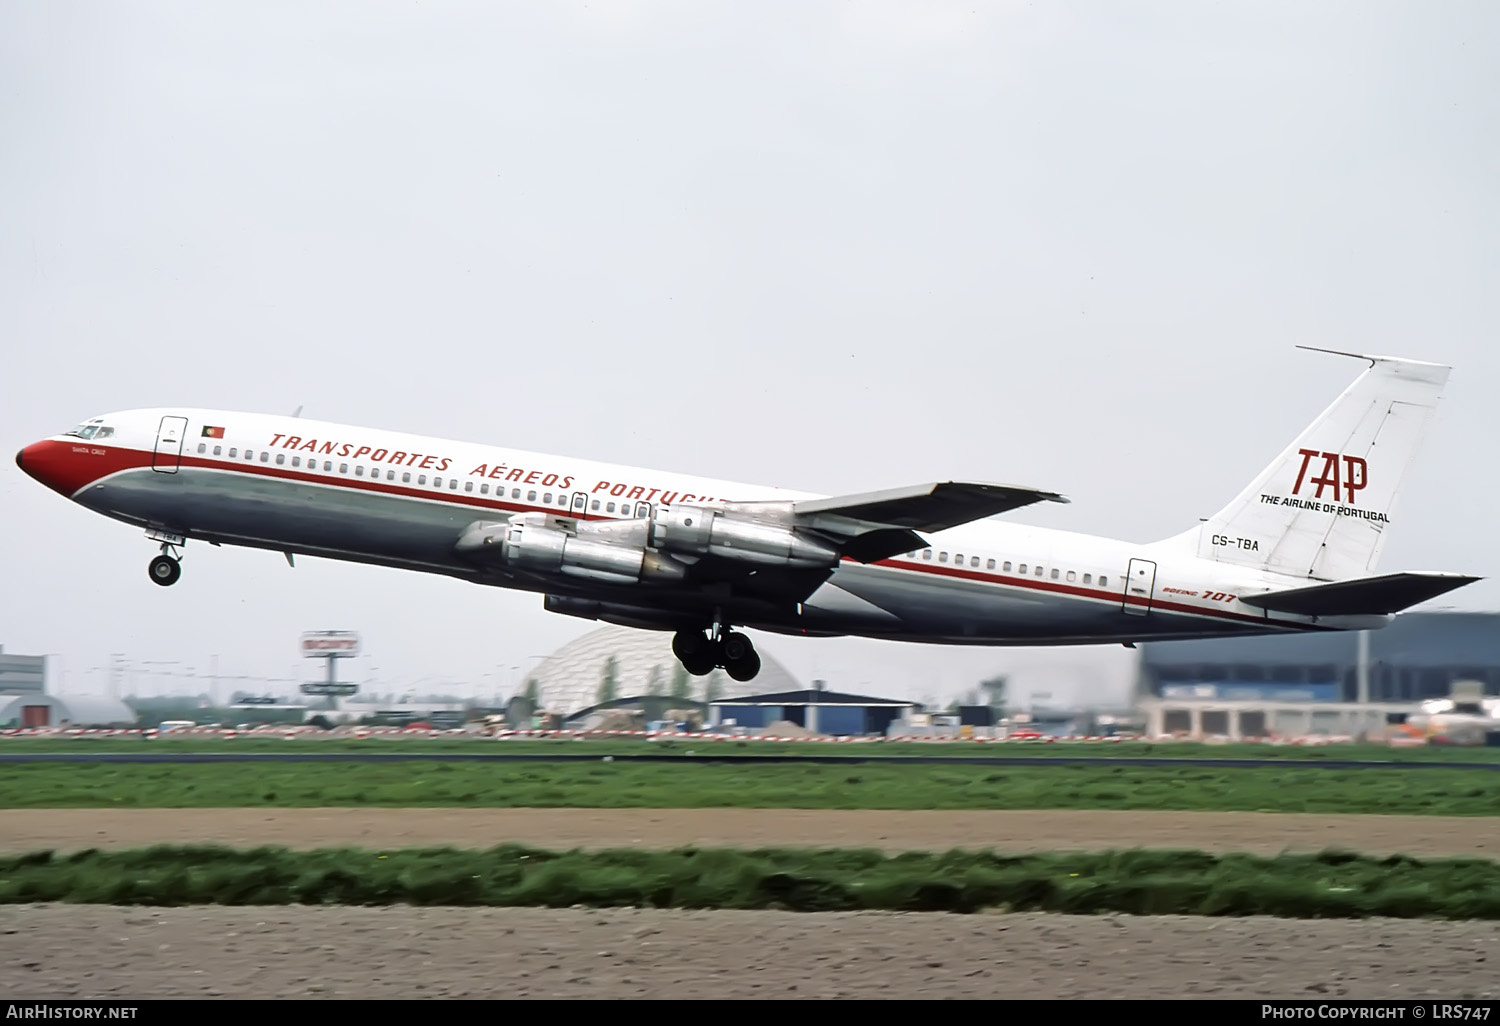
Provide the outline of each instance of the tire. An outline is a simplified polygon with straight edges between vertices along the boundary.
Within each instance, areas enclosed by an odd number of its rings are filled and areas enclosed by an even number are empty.
[[[754,653],[754,649],[750,639],[743,634],[736,632],[731,632],[723,637],[721,644],[721,658],[726,668],[732,664],[740,662],[752,657]]]
[[[725,667],[726,671],[731,678],[737,682],[746,682],[751,680],[757,675],[761,668],[761,662],[758,655],[752,649],[746,658],[729,664]]]
[[[175,584],[181,575],[181,568],[178,562],[165,555],[161,555],[152,560],[149,566],[149,575],[152,581],[161,586],[169,586]]]
[[[711,657],[710,643],[707,637],[701,632],[680,631],[675,634],[672,643],[672,650],[675,656],[686,665],[690,662],[700,662],[705,658]]]
[[[716,667],[715,661],[711,655],[699,655],[686,659],[680,659],[680,661],[689,674],[696,677],[703,677],[712,672]]]

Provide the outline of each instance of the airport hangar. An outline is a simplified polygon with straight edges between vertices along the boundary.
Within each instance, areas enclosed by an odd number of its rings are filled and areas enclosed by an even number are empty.
[[[717,728],[732,726],[756,730],[765,728],[779,722],[789,722],[812,734],[828,736],[856,736],[885,735],[894,722],[910,720],[911,714],[922,709],[917,703],[813,689],[747,696],[710,702],[710,724]]]
[[[591,632],[561,647],[524,677],[536,681],[541,707],[559,713],[570,728],[583,728],[610,709],[641,709],[648,721],[672,707],[707,711],[707,726],[718,729],[731,719],[734,726],[757,732],[777,722],[789,722],[809,732],[833,736],[884,734],[890,726],[921,707],[915,703],[807,688],[769,653],[761,651],[762,670],[753,682],[736,682],[721,673],[705,678],[690,678],[691,696],[684,702],[664,697],[677,661],[671,650],[671,634],[611,626]],[[607,666],[613,657],[616,694],[624,697],[608,698],[600,693]]]
[[[538,708],[571,720],[586,712],[620,706],[620,696],[669,695],[678,662],[671,648],[672,634],[611,625],[596,629],[563,645],[522,677],[516,692],[524,693],[529,682],[535,682]],[[799,686],[789,672],[775,659],[761,652],[762,669],[755,682],[736,682],[721,670],[706,677],[688,677],[689,698],[701,702],[763,689],[768,681],[780,689]],[[613,696],[604,692],[604,679],[613,659]]]
[[[0,729],[15,727],[26,729],[57,727],[93,728],[131,727],[137,723],[137,717],[127,704],[115,699],[93,696],[60,696],[47,693],[47,657],[6,654],[0,646]]]
[[[1415,612],[1398,616],[1389,626],[1375,631],[1141,643],[1136,705],[1147,726],[1147,736],[1225,737],[1231,739],[1316,735],[1383,736],[1387,725],[1417,710],[1423,701],[1448,697],[1457,681],[1481,682],[1485,696],[1500,696],[1500,612]]]

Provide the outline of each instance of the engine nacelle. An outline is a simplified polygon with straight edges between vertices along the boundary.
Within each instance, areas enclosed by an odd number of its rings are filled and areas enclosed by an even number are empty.
[[[650,543],[665,552],[699,556],[707,555],[736,560],[788,567],[832,567],[838,564],[841,555],[830,546],[806,537],[785,526],[726,515],[721,511],[703,507],[679,505],[661,511],[651,520]]]
[[[545,573],[555,573],[617,583],[637,583],[643,581],[680,581],[686,576],[686,566],[641,546],[623,544],[606,535],[587,536],[571,534],[543,514],[523,514],[505,523],[477,522],[464,532],[456,547],[458,551],[473,554],[495,551],[504,563],[517,569]]]
[[[582,522],[576,525],[576,532],[579,537],[610,544],[645,549],[650,548],[650,521],[643,519],[629,519]]]
[[[701,618],[651,608],[604,602],[567,596],[547,595],[543,598],[546,611],[640,629],[666,631],[702,629]]]

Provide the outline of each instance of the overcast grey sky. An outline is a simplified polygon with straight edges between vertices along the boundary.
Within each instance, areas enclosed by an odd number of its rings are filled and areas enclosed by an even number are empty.
[[[1232,496],[1362,369],[1356,362],[1294,349],[1300,343],[1449,362],[1456,370],[1401,505],[1382,566],[1500,575],[1494,538],[1500,247],[1500,6],[1488,2],[1004,3],[945,2],[171,3],[10,0],[0,5],[0,451],[6,453],[106,410],[174,404],[281,412],[835,494],[952,478],[1020,483],[1065,492],[1074,504],[1021,511],[1015,521],[1149,541],[1181,531]],[[77,508],[19,473],[4,456],[0,642],[10,651],[59,654],[69,690],[97,689],[108,652],[231,676],[316,677],[295,655],[302,630],[358,629],[369,652],[346,671],[394,686],[483,679],[508,690],[521,667],[598,624],[543,612],[540,598],[397,571],[190,545],[179,585],[158,589],[145,576],[154,547],[137,531]],[[1124,680],[1127,650],[965,650],[757,636],[794,673],[855,691],[948,694],[994,672],[1051,664],[1082,690]],[[1446,605],[1500,610],[1500,579],[1459,590]]]

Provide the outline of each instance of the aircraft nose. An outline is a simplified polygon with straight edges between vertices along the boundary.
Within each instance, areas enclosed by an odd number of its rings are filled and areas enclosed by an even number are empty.
[[[16,458],[17,465],[25,474],[49,488],[67,496],[78,489],[84,482],[78,479],[82,469],[72,457],[70,446],[49,439],[26,446],[18,452]]]
[[[46,461],[44,454],[46,443],[38,442],[25,446],[16,453],[16,466],[34,479]]]

